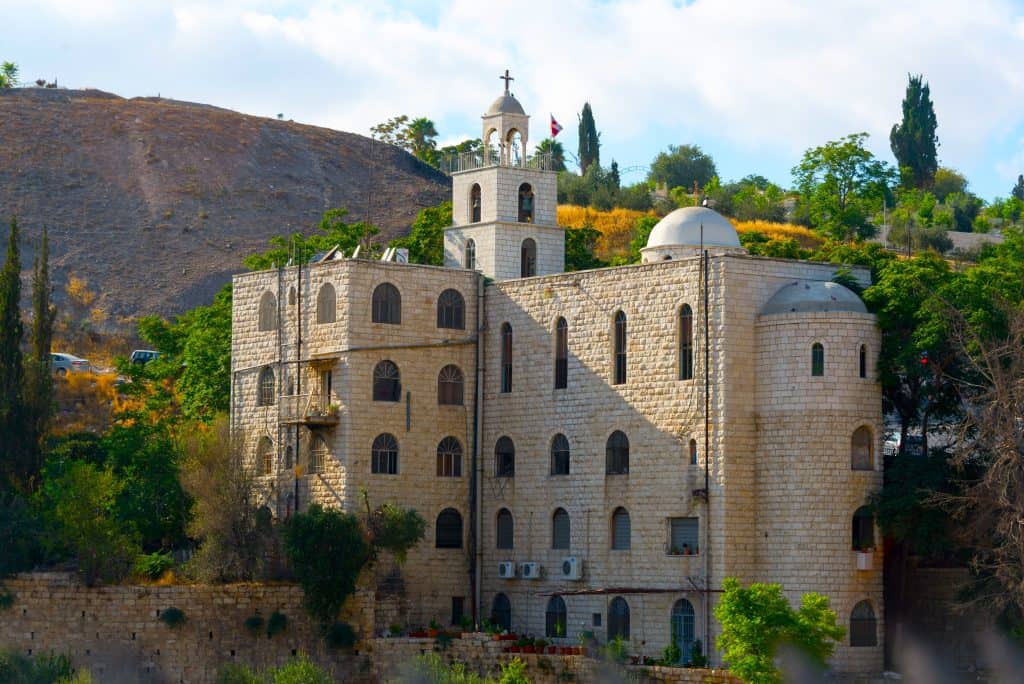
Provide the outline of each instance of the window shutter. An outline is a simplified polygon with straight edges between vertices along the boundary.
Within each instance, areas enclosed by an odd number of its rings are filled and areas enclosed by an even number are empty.
[[[696,553],[699,551],[699,518],[673,518],[670,520],[671,534],[670,544],[672,553],[682,553],[685,545],[691,552]]]
[[[570,550],[570,535],[571,527],[569,514],[561,508],[553,517],[553,530],[552,549]]]
[[[629,514],[624,510],[620,509],[613,515],[613,550],[627,550],[631,548],[631,527]]]

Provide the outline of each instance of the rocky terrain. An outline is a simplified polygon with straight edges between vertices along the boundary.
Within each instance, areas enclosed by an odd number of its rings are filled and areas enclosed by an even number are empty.
[[[366,219],[380,226],[385,240],[404,233],[420,208],[437,204],[449,197],[450,179],[401,150],[359,135],[243,114],[206,105],[154,98],[125,99],[102,91],[20,88],[0,92],[0,216],[16,215],[24,232],[23,265],[27,275],[44,224],[51,234],[51,263],[57,296],[70,275],[85,278],[112,322],[150,313],[170,315],[207,302],[241,265],[243,256],[263,248],[270,237],[295,231],[312,232],[325,209],[347,207],[354,219]]]

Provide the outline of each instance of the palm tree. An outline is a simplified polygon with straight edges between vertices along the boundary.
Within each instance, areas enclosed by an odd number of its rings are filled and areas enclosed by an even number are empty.
[[[433,163],[436,149],[436,139],[438,135],[434,122],[424,117],[419,117],[408,123],[403,132],[403,136],[406,144],[414,156],[428,163]]]
[[[0,65],[0,88],[12,88],[18,84],[18,67],[14,62],[6,61]]]
[[[560,172],[566,170],[565,161],[565,153],[562,143],[557,141],[552,138],[546,138],[539,143],[535,149],[534,156],[550,155],[551,161],[551,170]]]

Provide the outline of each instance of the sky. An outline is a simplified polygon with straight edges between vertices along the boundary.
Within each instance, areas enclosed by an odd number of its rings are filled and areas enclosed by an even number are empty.
[[[546,137],[551,114],[565,127],[558,138],[569,152],[577,151],[577,112],[589,100],[601,135],[601,163],[617,160],[626,183],[642,180],[653,157],[671,144],[696,144],[713,157],[723,181],[758,173],[785,187],[804,150],[858,131],[870,133],[869,146],[879,158],[892,162],[888,132],[899,119],[908,73],[925,75],[937,114],[940,163],[966,174],[972,190],[987,200],[1008,194],[1024,163],[1024,0],[771,0],[578,0],[501,2],[484,0],[343,2],[283,0],[35,0],[28,2],[0,1],[0,59],[17,62],[24,82],[44,78],[68,87],[94,87],[127,97],[159,95],[364,134],[374,125],[396,115],[425,116],[435,121],[442,145],[481,135],[480,116],[504,88],[498,77],[507,67],[513,76],[512,90],[531,117],[531,145]]]

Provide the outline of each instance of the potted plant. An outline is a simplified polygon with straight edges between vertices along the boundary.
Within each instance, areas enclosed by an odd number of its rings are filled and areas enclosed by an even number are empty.
[[[337,402],[331,402],[326,408],[326,416],[336,417],[340,411],[340,404]]]
[[[441,631],[440,626],[436,621],[437,620],[432,619],[429,624],[427,632],[427,636],[430,638],[436,638]]]
[[[700,639],[696,639],[692,644],[690,652],[690,659],[689,666],[695,668],[703,668],[707,666],[707,659],[702,650],[702,643]]]
[[[428,636],[428,632],[420,627],[410,629],[409,636],[413,638],[425,638]]]

